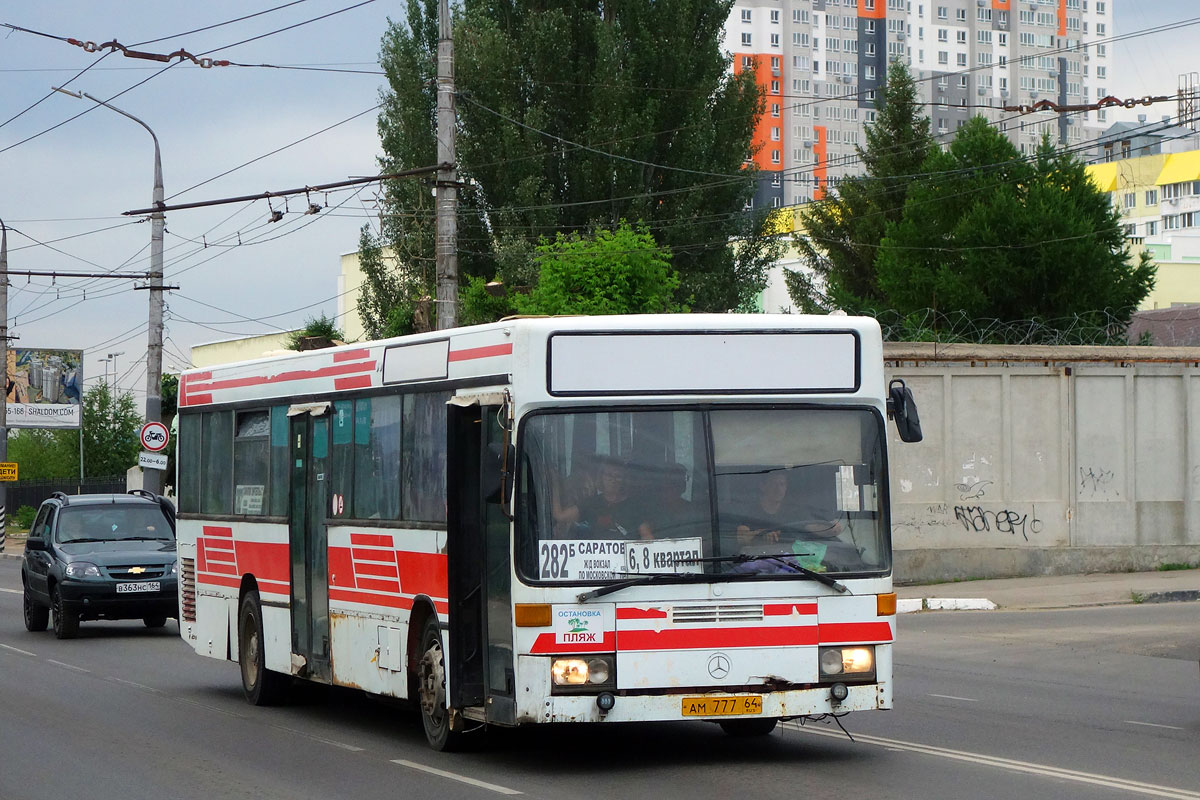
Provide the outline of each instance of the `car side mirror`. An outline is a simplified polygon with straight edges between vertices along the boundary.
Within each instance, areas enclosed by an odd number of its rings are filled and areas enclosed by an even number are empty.
[[[26,549],[32,551],[45,551],[49,550],[47,542],[43,539],[36,537],[31,537],[26,540]]]
[[[905,384],[903,380],[895,379],[889,383],[887,406],[888,416],[895,421],[898,435],[903,442],[910,443],[920,442],[923,438],[918,411],[911,391]]]

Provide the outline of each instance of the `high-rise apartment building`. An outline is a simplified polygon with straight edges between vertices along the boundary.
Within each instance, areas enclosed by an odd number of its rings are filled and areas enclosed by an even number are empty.
[[[1046,111],[1025,115],[1003,111],[1004,105],[1032,105],[1046,99],[1060,105],[1092,103],[1107,96],[1111,55],[1106,40],[1113,36],[1113,0],[774,0],[737,0],[726,26],[726,47],[734,55],[734,71],[754,69],[766,96],[766,110],[755,134],[756,162],[764,174],[755,196],[754,205],[783,206],[820,198],[842,176],[862,172],[854,148],[863,142],[863,124],[874,121],[876,97],[892,60],[903,59],[910,65],[937,139],[946,144],[971,115],[980,114],[999,127],[1022,152],[1033,152],[1045,131],[1056,142],[1080,147],[1114,122],[1109,111],[1062,113]]]

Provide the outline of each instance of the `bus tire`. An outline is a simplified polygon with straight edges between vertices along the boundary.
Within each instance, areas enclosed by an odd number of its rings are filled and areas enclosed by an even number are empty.
[[[741,718],[719,721],[720,725],[727,735],[740,738],[765,736],[771,733],[776,727],[778,720],[774,718]]]
[[[290,681],[289,676],[265,669],[265,645],[260,598],[257,590],[250,590],[243,598],[239,613],[238,637],[240,670],[244,695],[251,704],[258,706],[276,705],[283,700]]]
[[[436,616],[430,615],[425,622],[421,634],[419,656],[417,664],[417,696],[422,722],[428,743],[434,750],[447,752],[462,749],[463,733],[450,730],[450,711],[447,707],[445,661],[440,629]]]

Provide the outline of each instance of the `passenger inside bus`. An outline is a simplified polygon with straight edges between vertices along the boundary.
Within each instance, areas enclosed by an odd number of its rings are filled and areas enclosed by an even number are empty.
[[[565,520],[576,519],[570,527],[569,538],[620,539],[636,539],[645,537],[641,508],[630,488],[628,465],[615,457],[602,460],[599,472],[598,492],[582,499],[575,506],[562,509],[561,517]]]
[[[642,539],[673,539],[695,537],[709,537],[711,533],[708,507],[701,507],[687,499],[688,471],[683,464],[671,463],[664,466],[651,476],[652,488],[643,499],[644,511],[644,521],[640,528]]]

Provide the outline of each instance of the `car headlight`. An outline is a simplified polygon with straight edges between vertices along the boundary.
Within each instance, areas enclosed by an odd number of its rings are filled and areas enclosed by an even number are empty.
[[[555,659],[551,664],[551,676],[554,687],[567,687],[588,690],[594,690],[603,686],[611,685],[614,672],[611,662],[611,657],[601,657],[583,658],[569,658]]]
[[[828,647],[819,649],[819,666],[821,679],[856,680],[871,680],[875,675],[874,647],[861,647]]]
[[[65,572],[66,576],[72,578],[98,578],[102,576],[99,567],[93,563],[85,562],[72,562],[67,565]]]
[[[178,574],[178,559],[170,565],[169,574],[174,575]]]

